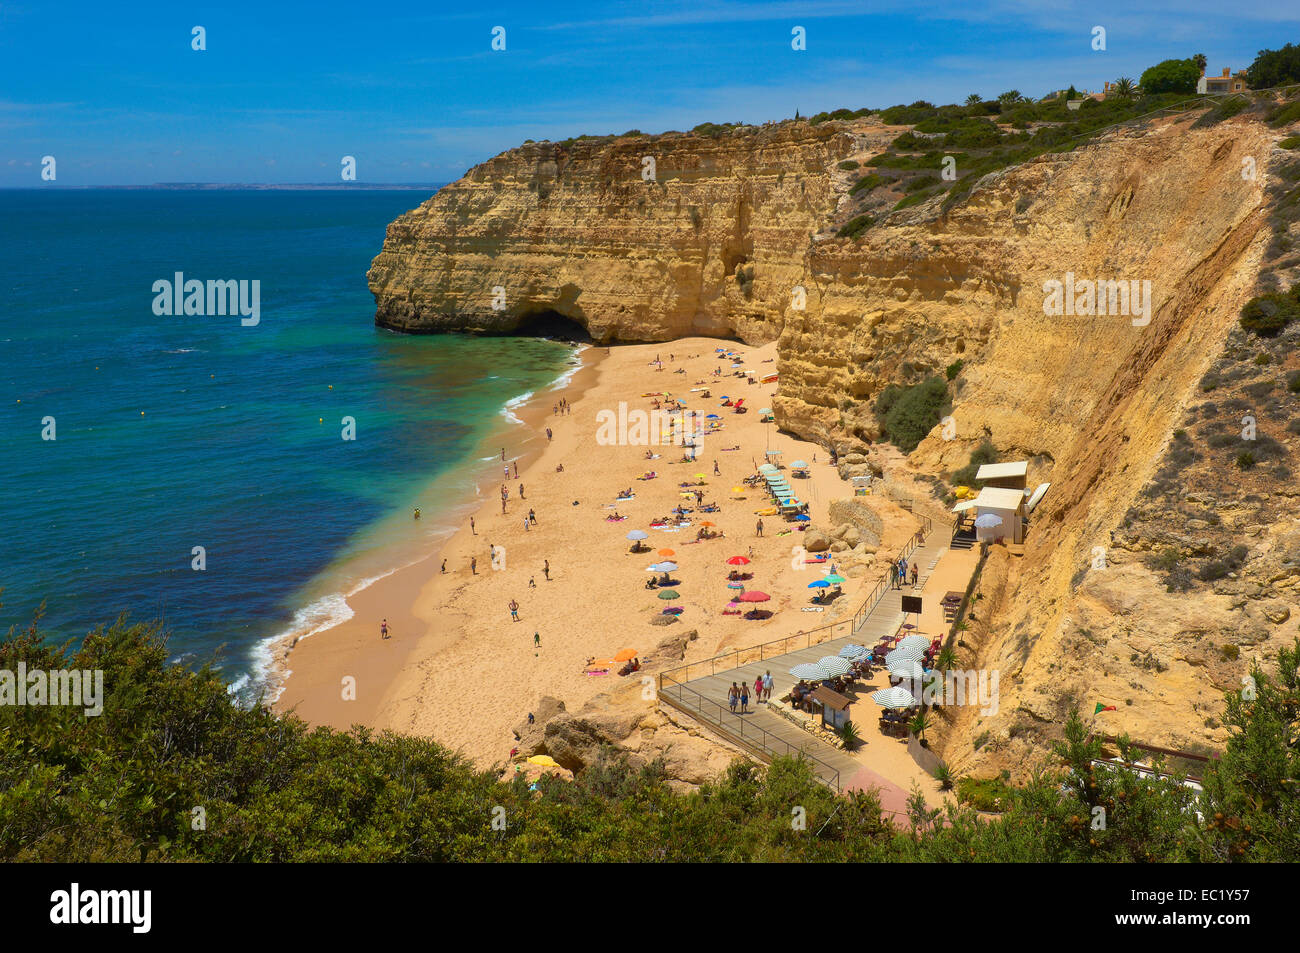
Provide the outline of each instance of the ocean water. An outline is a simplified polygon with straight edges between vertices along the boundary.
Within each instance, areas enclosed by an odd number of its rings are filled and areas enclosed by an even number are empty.
[[[164,619],[174,658],[190,665],[214,659],[234,691],[253,698],[262,684],[269,639],[290,629],[303,635],[347,614],[342,596],[411,560],[448,530],[451,505],[471,494],[486,445],[511,438],[512,406],[573,370],[573,348],[541,339],[398,335],[376,329],[365,274],[391,220],[428,196],[416,191],[98,191],[0,191],[0,601],[0,629],[25,625],[43,600],[47,637],[75,637],[128,611],[134,619]],[[177,272],[188,278],[260,280],[260,324],[246,328],[238,316],[155,316],[153,283]],[[193,569],[195,547],[204,547],[206,570]],[[355,420],[355,440],[343,440],[345,416]]]

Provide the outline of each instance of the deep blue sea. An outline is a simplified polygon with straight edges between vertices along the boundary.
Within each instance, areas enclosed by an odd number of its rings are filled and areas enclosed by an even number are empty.
[[[73,638],[128,611],[134,619],[164,619],[174,657],[191,665],[216,658],[225,678],[245,698],[256,693],[267,640],[289,629],[304,632],[338,617],[345,592],[403,563],[447,529],[448,507],[470,495],[483,448],[509,427],[507,404],[572,372],[570,346],[539,339],[399,335],[376,329],[365,274],[391,220],[428,197],[418,191],[68,191],[0,191],[0,632],[27,624],[42,600],[47,608],[41,627],[49,637]],[[153,283],[177,272],[188,278],[260,280],[260,324],[245,328],[238,316],[155,316]],[[354,418],[356,440],[343,440],[343,417]],[[193,569],[194,547],[205,549],[206,570]]]

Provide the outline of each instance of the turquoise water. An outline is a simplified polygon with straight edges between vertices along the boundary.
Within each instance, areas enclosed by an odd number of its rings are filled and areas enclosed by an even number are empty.
[[[44,600],[46,635],[71,638],[128,611],[135,619],[164,618],[175,658],[192,663],[217,657],[225,677],[246,695],[256,692],[267,639],[288,629],[307,630],[342,612],[340,593],[399,564],[447,529],[447,506],[473,492],[476,455],[508,425],[502,409],[515,397],[545,388],[571,367],[572,349],[556,342],[524,338],[412,337],[376,330],[364,272],[382,244],[386,223],[427,197],[424,192],[105,191],[0,191],[0,248],[4,262],[0,317],[0,626],[24,625]],[[238,316],[155,316],[153,283],[180,271],[188,278],[260,280],[261,323],[244,328]],[[356,419],[356,440],[341,439],[345,415]],[[206,550],[206,571],[192,569],[196,545]],[[42,439],[45,417],[54,417],[54,440]],[[417,505],[426,516],[418,524],[409,517]]]

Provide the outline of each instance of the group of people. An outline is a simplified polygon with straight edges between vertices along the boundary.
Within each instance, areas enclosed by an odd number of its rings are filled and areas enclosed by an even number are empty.
[[[733,682],[728,693],[728,703],[730,709],[734,714],[739,706],[739,713],[748,713],[748,706],[750,697],[750,688],[747,682],[742,681],[738,683]],[[773,687],[773,679],[769,669],[763,676],[757,676],[753,685],[753,696],[758,703],[770,700]]]
[[[898,561],[891,565],[892,588],[899,589],[909,581],[909,563],[905,557],[900,557]],[[910,564],[910,584],[915,587],[918,581],[918,568],[917,564]]]
[[[561,398],[559,402],[553,405],[553,415],[571,415],[571,406],[566,398]],[[548,439],[551,433],[548,428]]]

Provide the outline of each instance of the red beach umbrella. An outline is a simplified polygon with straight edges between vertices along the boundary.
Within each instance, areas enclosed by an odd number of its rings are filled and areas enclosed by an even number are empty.
[[[748,590],[737,596],[737,601],[753,603],[769,601],[770,597],[768,594],[757,590]]]
[[[737,566],[744,565],[748,565],[751,561],[746,557],[738,555],[730,558],[725,562],[729,565],[733,565]]]

